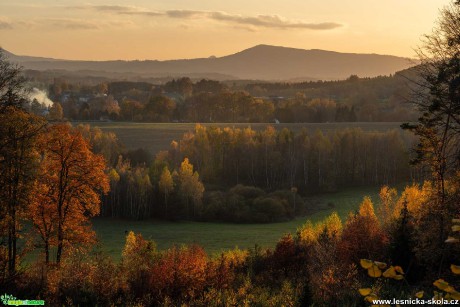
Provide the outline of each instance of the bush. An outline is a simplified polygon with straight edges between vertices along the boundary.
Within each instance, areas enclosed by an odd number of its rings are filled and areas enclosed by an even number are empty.
[[[253,199],[262,196],[266,194],[262,189],[252,186],[246,186],[239,184],[229,190],[230,193],[239,195],[247,199]]]
[[[272,222],[281,221],[287,219],[286,215],[285,200],[282,201],[278,199],[274,198],[258,198],[253,201],[252,206],[253,211],[258,220],[255,221],[260,222]]]

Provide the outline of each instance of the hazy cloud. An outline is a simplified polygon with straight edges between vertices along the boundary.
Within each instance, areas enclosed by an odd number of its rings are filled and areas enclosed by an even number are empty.
[[[74,6],[58,7],[61,8],[69,9],[86,10],[90,9],[105,12],[116,12],[114,13],[120,12],[124,12],[137,9],[135,7],[118,5],[90,5],[92,6],[84,5],[80,5],[78,6]]]
[[[101,5],[99,6],[94,6],[95,9],[100,11],[115,12],[125,12],[130,10],[134,10],[136,9],[135,7],[116,5]]]
[[[166,15],[172,18],[181,18],[186,19],[195,18],[206,17],[206,13],[201,11],[183,10],[170,10],[163,13]]]
[[[149,11],[136,11],[132,10],[134,11],[128,11],[118,12],[119,14],[128,15],[135,15],[153,17],[164,16],[165,14],[161,12]]]
[[[163,16],[166,14],[163,12],[159,12],[148,10],[143,9],[138,7],[131,6],[115,5],[93,5],[91,6],[70,6],[66,8],[71,9],[84,9],[88,10],[89,9],[101,12],[113,13],[125,15],[130,15],[151,16]]]
[[[248,28],[252,29],[256,27],[286,29],[292,29],[329,30],[344,26],[342,24],[335,22],[330,22],[310,23],[306,22],[289,20],[277,15],[266,15],[246,16],[216,11],[204,11],[182,10],[153,11],[135,7],[127,6],[110,5],[102,6],[92,6],[78,7],[96,10],[102,12],[107,12],[126,15],[135,15],[151,17],[166,17],[178,19],[205,19],[228,23],[243,28]]]
[[[46,19],[45,22],[50,25],[57,28],[62,28],[70,30],[90,30],[97,29],[99,28],[97,24],[87,21],[76,19],[66,19],[60,18],[62,19]]]
[[[13,29],[13,27],[12,23],[9,22],[5,20],[1,19],[0,20],[0,30],[6,30]]]
[[[209,13],[209,17],[214,20],[225,21],[242,25],[246,25],[262,27],[273,28],[287,29],[292,28],[299,28],[317,30],[329,30],[343,26],[341,24],[332,22],[318,23],[313,23],[295,22],[284,19],[276,15],[260,15],[252,17],[248,17],[237,15],[233,15],[221,12],[213,12]]]

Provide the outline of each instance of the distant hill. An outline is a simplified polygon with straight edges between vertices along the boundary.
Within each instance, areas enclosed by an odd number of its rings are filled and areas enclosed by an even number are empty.
[[[15,55],[7,51],[4,52],[9,59],[22,65],[27,69],[42,70],[63,70],[75,72],[85,71],[85,74],[101,76],[105,74],[122,73],[134,74],[147,77],[165,77],[192,76],[206,78],[216,78],[221,80],[242,79],[251,79],[272,81],[299,80],[333,80],[344,79],[353,74],[363,77],[373,77],[381,75],[388,75],[415,65],[409,59],[400,57],[386,55],[343,53],[313,49],[308,50],[265,45],[259,45],[231,55],[220,57],[159,61],[155,60],[137,61],[74,61]]]

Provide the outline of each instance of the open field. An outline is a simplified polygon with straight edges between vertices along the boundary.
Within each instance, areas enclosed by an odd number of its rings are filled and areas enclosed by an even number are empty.
[[[172,140],[178,140],[182,138],[183,134],[189,131],[193,131],[196,123],[142,123],[120,122],[74,122],[73,125],[84,124],[89,124],[94,127],[98,127],[107,132],[114,132],[122,143],[129,149],[145,148],[154,154],[159,151],[168,149]],[[313,132],[319,129],[325,132],[339,129],[354,128],[359,127],[366,131],[386,131],[392,129],[399,129],[400,123],[394,122],[381,122],[375,123],[369,122],[361,123],[354,122],[350,123],[295,123],[271,124],[277,129],[288,128],[294,131],[299,131],[304,128],[308,129],[309,131]],[[255,130],[264,130],[268,124],[266,123],[210,123],[201,125],[209,127],[212,126],[226,127],[245,128],[250,127]]]
[[[93,224],[97,234],[102,250],[110,254],[114,259],[119,260],[125,239],[125,230],[141,233],[144,237],[155,241],[159,249],[165,249],[174,245],[197,243],[204,247],[207,252],[212,255],[221,251],[238,247],[242,249],[251,248],[256,244],[263,247],[273,247],[283,234],[290,233],[295,234],[297,228],[304,224],[308,220],[315,222],[320,221],[336,210],[344,222],[349,212],[357,209],[364,196],[369,195],[374,202],[378,204],[378,188],[362,188],[358,189],[352,189],[336,193],[319,195],[315,197],[325,204],[334,203],[334,208],[325,207],[325,209],[306,217],[302,217],[288,222],[265,224],[236,224],[189,222],[168,222],[152,220],[140,221],[104,218],[93,219]]]
[[[155,241],[161,250],[176,245],[195,243],[202,245],[208,253],[214,254],[224,250],[238,247],[243,249],[252,247],[256,244],[263,247],[273,247],[284,233],[293,233],[309,219],[313,222],[320,221],[336,210],[344,220],[349,212],[356,210],[365,195],[371,196],[374,201],[378,201],[378,187],[372,188],[365,188],[351,189],[335,193],[314,196],[321,209],[310,215],[287,222],[267,224],[235,224],[188,222],[169,222],[153,220],[137,221],[120,219],[98,218],[93,220],[93,224],[98,236],[102,250],[107,252],[116,259],[120,258],[125,238],[125,231],[131,230],[137,233],[142,233],[144,237]],[[114,122],[86,122],[95,127],[99,127],[104,131],[113,131],[128,149],[145,148],[154,153],[168,148],[171,141],[180,139],[185,132],[194,130],[195,124],[191,123],[136,123]],[[274,125],[277,129],[288,128],[295,131],[305,128],[313,132],[319,129],[324,132],[351,127],[359,127],[367,131],[386,131],[390,129],[399,129],[399,123],[323,123],[319,124],[309,123],[307,124],[282,124]],[[219,124],[203,124],[207,126],[211,126],[245,128],[249,126],[256,130],[266,129],[267,124],[246,124],[223,123]],[[333,208],[327,205],[333,203]]]

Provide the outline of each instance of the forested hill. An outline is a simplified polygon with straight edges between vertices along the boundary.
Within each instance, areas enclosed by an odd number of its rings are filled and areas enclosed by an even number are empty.
[[[27,69],[42,70],[52,70],[85,71],[89,75],[103,76],[115,73],[128,73],[141,75],[145,77],[186,76],[196,76],[202,78],[214,78],[218,75],[220,80],[241,79],[264,80],[333,80],[344,79],[353,74],[362,77],[373,77],[381,75],[389,75],[413,65],[409,59],[400,57],[386,55],[342,53],[322,50],[308,50],[265,45],[259,45],[228,56],[192,59],[185,59],[161,61],[154,60],[138,61],[76,61],[62,60],[15,55],[9,52],[4,52],[9,59],[22,65]]]
[[[102,118],[118,121],[151,122],[227,122],[238,123],[275,122],[275,119],[282,123],[359,122],[400,122],[417,120],[419,113],[407,102],[411,94],[410,90],[411,70],[406,70],[393,75],[370,78],[360,78],[355,75],[341,81],[277,82],[254,82],[248,81],[232,82],[223,82],[208,80],[193,81],[189,78],[174,79],[163,84],[145,82],[115,81],[85,78],[60,77],[47,72],[25,71],[26,76],[35,84],[47,84],[47,91],[51,100],[60,103],[65,118],[73,120],[98,120]],[[44,113],[39,100],[33,107],[35,113]]]

